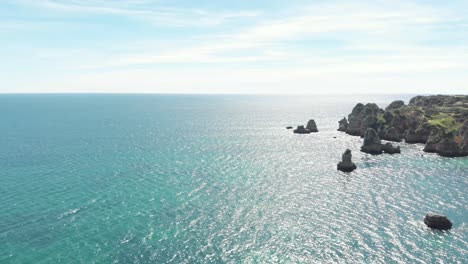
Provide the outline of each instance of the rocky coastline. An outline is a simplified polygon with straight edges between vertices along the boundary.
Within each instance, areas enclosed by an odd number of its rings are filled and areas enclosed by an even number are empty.
[[[459,96],[439,95],[432,96],[417,96],[412,98],[407,106],[402,100],[394,101],[384,109],[379,108],[375,103],[357,104],[347,118],[340,119],[338,130],[354,136],[365,138],[369,133],[368,144],[364,143],[362,151],[374,154],[379,154],[383,152],[392,153],[399,153],[399,151],[387,144],[381,145],[380,139],[388,141],[399,142],[403,141],[410,144],[419,143],[425,144],[424,151],[436,153],[442,156],[451,157],[468,156],[468,96],[464,95]]]

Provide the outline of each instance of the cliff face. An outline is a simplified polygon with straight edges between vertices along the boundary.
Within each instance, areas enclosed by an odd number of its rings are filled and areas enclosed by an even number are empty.
[[[353,108],[352,113],[348,115],[349,124],[345,132],[351,135],[357,135],[362,137],[366,134],[367,128],[372,128],[377,131],[379,124],[378,119],[377,119],[379,115],[383,114],[384,111],[377,106],[377,105],[373,103],[369,103],[365,105],[359,103]]]
[[[366,131],[370,128],[376,131],[379,137],[384,140],[399,142],[403,140],[407,143],[421,143],[426,144],[424,151],[429,152],[436,152],[443,156],[468,156],[468,96],[453,96],[438,95],[434,96],[417,96],[411,99],[407,106],[400,100],[392,102],[385,110],[379,108],[376,104],[370,103],[366,104],[358,103],[353,109],[348,118],[349,122],[345,129],[341,125],[339,131],[345,130],[347,134],[364,137]]]

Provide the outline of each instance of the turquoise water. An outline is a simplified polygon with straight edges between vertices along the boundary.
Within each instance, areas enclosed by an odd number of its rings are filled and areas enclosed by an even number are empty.
[[[401,144],[402,154],[374,156],[358,152],[362,140],[336,131],[339,119],[348,114],[357,102],[376,102],[382,107],[394,100],[409,96],[313,96],[309,97],[148,95],[1,95],[0,103],[0,263],[327,263],[467,263],[468,171],[468,158],[445,158],[422,152],[423,146]],[[454,229],[448,232],[435,232],[426,228],[422,222],[424,215],[431,211],[447,214],[454,223]],[[351,149],[358,169],[350,175],[336,171],[336,165],[346,147]],[[284,128],[289,125],[305,124],[310,117],[316,120],[320,133],[308,135],[295,135]]]

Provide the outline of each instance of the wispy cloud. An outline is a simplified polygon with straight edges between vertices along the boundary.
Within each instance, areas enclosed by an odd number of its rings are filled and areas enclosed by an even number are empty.
[[[101,15],[114,15],[123,16],[134,19],[148,21],[156,25],[181,27],[184,26],[215,26],[229,21],[255,17],[259,15],[259,11],[224,11],[222,10],[210,11],[202,9],[182,8],[162,6],[158,4],[158,1],[103,1],[95,0],[85,1],[63,0],[20,0],[23,4],[55,11],[74,13],[83,13]]]
[[[109,1],[91,0],[85,1],[63,0],[19,0],[23,4],[51,12],[66,20],[70,16],[102,17],[117,16],[133,19],[167,29],[171,34],[164,36],[156,34],[142,35],[138,38],[87,47],[75,47],[67,46],[62,49],[38,50],[27,60],[54,63],[51,67],[59,68],[60,74],[40,69],[47,74],[40,75],[43,85],[53,87],[66,87],[72,91],[183,92],[270,92],[274,91],[295,93],[310,92],[311,87],[324,87],[326,92],[337,91],[346,87],[363,92],[372,91],[377,87],[384,92],[408,92],[407,88],[412,87],[412,92],[432,92],[442,87],[451,87],[453,92],[466,90],[467,75],[460,72],[468,71],[468,40],[467,15],[454,7],[442,8],[421,2],[392,0],[372,1],[359,0],[343,1],[329,1],[293,7],[273,12],[202,9],[162,6],[156,1]],[[183,26],[180,34],[173,33],[174,26]],[[231,21],[243,22],[231,27],[223,27]],[[203,28],[192,32],[193,27]]]
[[[336,48],[337,54],[326,54],[329,59],[335,57],[346,57],[354,51],[359,52],[393,52],[392,57],[396,53],[414,58],[413,54],[421,54],[425,49],[419,43],[432,33],[426,33],[427,29],[440,23],[458,21],[454,17],[423,6],[406,6],[392,9],[384,6],[371,4],[364,6],[359,1],[353,3],[341,4],[325,4],[308,6],[288,17],[264,19],[253,25],[231,34],[221,34],[211,35],[204,43],[195,43],[189,47],[181,46],[176,46],[167,51],[160,51],[146,50],[140,53],[123,54],[101,64],[90,66],[90,68],[115,67],[172,63],[219,63],[263,61],[290,61],[303,62],[310,60],[315,62],[324,60],[323,45],[315,43],[315,39],[325,38],[332,39],[342,43],[342,47]],[[295,46],[290,44],[297,42],[307,43],[308,47],[300,50],[295,50]],[[438,49],[432,49],[436,54],[425,53],[428,57],[441,56]]]

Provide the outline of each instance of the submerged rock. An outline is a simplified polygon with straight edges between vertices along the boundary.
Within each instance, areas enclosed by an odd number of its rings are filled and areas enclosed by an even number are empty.
[[[294,133],[299,134],[309,134],[311,133],[310,130],[309,130],[303,127],[305,126],[301,125],[299,126],[295,129],[293,131]]]
[[[339,122],[338,121],[339,125],[338,131],[346,132],[348,126],[348,122],[346,118],[344,116],[343,119],[342,118]]]
[[[309,120],[306,126],[306,129],[310,131],[311,132],[318,132],[317,126],[314,120],[312,119],[310,120]]]
[[[371,154],[381,154],[382,152],[382,146],[381,141],[375,130],[371,128],[368,128],[365,134],[364,141],[360,151],[365,152]]]
[[[448,230],[452,228],[452,222],[446,217],[447,216],[430,213],[429,213],[424,217],[424,222],[429,228],[433,229],[444,230]]]
[[[342,156],[342,161],[338,163],[337,168],[339,170],[345,172],[350,172],[356,169],[357,167],[352,161],[352,156],[351,151],[350,149],[346,149]]]

